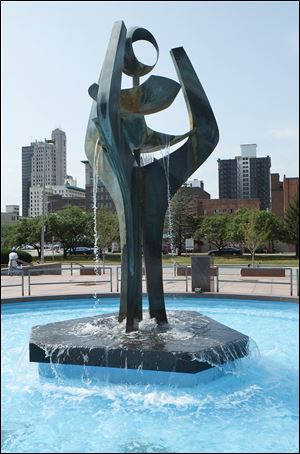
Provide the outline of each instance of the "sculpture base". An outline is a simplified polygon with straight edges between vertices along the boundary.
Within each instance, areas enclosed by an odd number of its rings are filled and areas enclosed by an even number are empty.
[[[38,363],[38,370],[41,382],[51,382],[55,379],[77,384],[79,380],[82,384],[93,385],[100,385],[104,383],[115,384],[138,385],[163,385],[177,387],[193,387],[202,384],[208,383],[223,376],[229,372],[235,372],[237,366],[236,362],[226,363],[226,366],[218,367],[213,367],[198,373],[164,372],[160,371],[137,369],[116,368],[93,366],[72,365],[62,364]]]
[[[41,325],[32,328],[29,349],[31,362],[66,365],[89,366],[93,367],[164,372],[186,374],[197,374],[217,366],[221,366],[248,355],[249,340],[247,336],[195,311],[168,311],[169,326],[165,327],[157,326],[153,319],[146,318],[148,314],[144,313],[144,319],[140,324],[138,332],[125,333],[125,321],[120,324],[117,320],[117,313],[96,316]]]

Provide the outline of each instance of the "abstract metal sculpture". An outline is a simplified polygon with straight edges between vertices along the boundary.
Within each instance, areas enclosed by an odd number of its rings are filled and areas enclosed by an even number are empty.
[[[109,44],[98,83],[93,84],[88,90],[93,101],[86,134],[85,149],[87,157],[108,190],[116,206],[120,227],[122,258],[121,277],[122,275],[119,321],[126,319],[126,332],[137,330],[139,322],[142,318],[142,246],[144,256],[150,317],[154,317],[159,325],[167,322],[163,291],[161,250],[163,229],[165,214],[168,207],[168,191],[172,197],[181,186],[209,156],[217,145],[219,136],[217,124],[211,107],[199,80],[183,48],[179,47],[170,51],[177,73],[180,84],[168,78],[157,76],[151,76],[139,86],[139,78],[149,73],[155,65],[146,65],[137,60],[133,50],[133,43],[140,40],[148,41],[156,48],[158,58],[159,50],[155,39],[151,33],[144,28],[134,27],[127,30],[122,20],[114,24]],[[171,104],[182,87],[190,119],[190,131],[180,136],[172,136],[152,130],[147,126],[144,116],[161,111]],[[143,166],[141,162],[141,154],[156,151],[165,147],[166,143],[172,145],[186,138],[186,142],[169,156],[169,173],[168,184],[166,178],[163,157]],[[121,89],[122,72],[133,78],[133,89]]]

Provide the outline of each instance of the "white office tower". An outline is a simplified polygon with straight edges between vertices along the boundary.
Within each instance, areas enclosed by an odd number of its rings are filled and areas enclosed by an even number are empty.
[[[57,128],[51,133],[51,140],[37,141],[31,143],[32,155],[30,156],[31,162],[31,183],[29,188],[28,186],[29,198],[29,206],[28,215],[32,217],[33,216],[41,215],[43,203],[42,201],[43,187],[45,187],[45,200],[49,194],[53,194],[53,187],[65,187],[65,181],[67,176],[66,159],[66,136],[65,132]],[[45,201],[45,212],[47,212],[47,204]]]
[[[31,175],[31,186],[36,186],[43,185],[44,178],[45,176],[45,185],[64,185],[67,172],[66,171],[66,133],[56,128],[52,133],[52,143],[37,141],[31,144],[33,147]],[[45,164],[45,170],[43,169]]]
[[[65,132],[57,128],[52,133],[52,139],[55,143],[55,157],[56,167],[52,169],[55,174],[56,185],[63,185],[67,174],[66,155],[66,136]]]

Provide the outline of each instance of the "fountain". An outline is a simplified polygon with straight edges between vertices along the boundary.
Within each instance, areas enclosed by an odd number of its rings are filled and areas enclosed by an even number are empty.
[[[151,71],[155,65],[145,65],[136,58],[133,49],[133,42],[144,40],[150,42],[159,54],[157,42],[151,33],[144,28],[134,27],[127,31],[123,21],[114,24],[110,40],[98,83],[94,83],[88,90],[93,101],[87,128],[85,147],[87,157],[113,198],[117,211],[120,228],[122,260],[120,305],[118,314],[109,314],[36,326],[32,328],[30,343],[30,362],[54,363],[124,369],[172,372],[188,374],[195,374],[248,355],[249,337],[214,320],[192,311],[176,311],[176,321],[180,320],[189,335],[187,341],[173,335],[174,313],[168,323],[163,291],[161,250],[164,220],[170,200],[185,182],[210,155],[218,143],[218,127],[207,97],[184,49],[180,47],[170,50],[180,83],[161,76],[151,76],[140,85],[140,78]],[[183,92],[190,118],[191,130],[181,136],[169,135],[153,130],[146,125],[145,116],[162,110],[170,106],[181,88]],[[142,249],[144,256],[150,319],[155,323],[155,329],[140,334],[139,325],[143,318],[142,295]],[[167,175],[165,156],[141,166],[141,154],[154,152],[184,141],[183,145],[167,156]],[[113,337],[107,335],[113,321],[123,327],[123,334]],[[121,89],[122,72],[133,78],[133,88]],[[82,324],[91,328],[89,335],[81,330]]]

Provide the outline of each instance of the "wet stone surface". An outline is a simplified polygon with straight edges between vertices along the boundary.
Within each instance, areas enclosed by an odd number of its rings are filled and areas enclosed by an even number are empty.
[[[138,332],[125,333],[125,322],[119,323],[117,319],[117,313],[101,315],[35,326],[32,328],[29,346],[30,362],[68,364],[107,367],[164,371],[173,372],[196,373],[230,362],[248,355],[249,343],[249,337],[195,311],[168,311],[168,317],[169,323],[167,327],[157,326],[154,320],[149,318],[148,313],[144,312],[143,319],[140,323]]]

